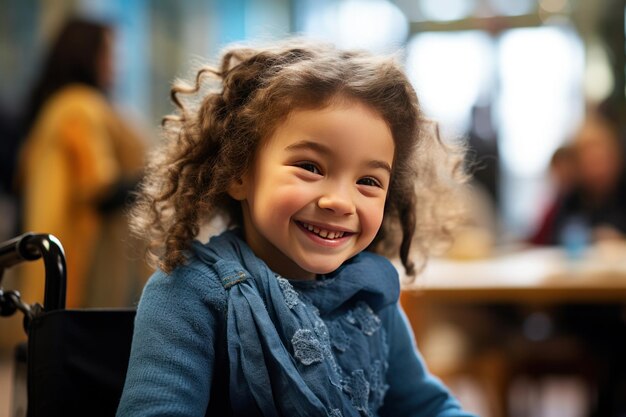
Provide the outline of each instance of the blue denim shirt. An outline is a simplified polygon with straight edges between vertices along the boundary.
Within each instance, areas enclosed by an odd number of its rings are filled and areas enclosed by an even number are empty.
[[[406,319],[398,305],[399,285],[396,270],[385,258],[369,253],[358,254],[332,274],[315,281],[291,281],[271,273],[234,232],[228,232],[204,245],[196,244],[188,263],[169,274],[156,272],[145,288],[138,308],[129,368],[118,416],[286,415],[365,416],[468,416],[440,382],[427,371],[413,341]]]

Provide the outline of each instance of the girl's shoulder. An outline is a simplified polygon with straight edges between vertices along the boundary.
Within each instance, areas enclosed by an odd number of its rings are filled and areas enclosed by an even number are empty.
[[[179,302],[183,304],[191,304],[191,301],[199,301],[203,304],[225,311],[227,303],[227,292],[213,268],[191,256],[187,263],[179,266],[169,273],[157,269],[149,279],[142,294],[142,302],[156,298],[166,302]]]

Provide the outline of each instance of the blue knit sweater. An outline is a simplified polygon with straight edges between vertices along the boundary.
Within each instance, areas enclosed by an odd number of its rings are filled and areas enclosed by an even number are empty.
[[[428,373],[417,351],[405,318],[398,305],[399,287],[397,272],[385,258],[365,252],[351,259],[334,273],[315,281],[292,281],[273,275],[235,232],[227,232],[203,245],[196,242],[188,263],[169,274],[156,272],[145,287],[137,312],[131,356],[124,390],[117,416],[273,416],[314,415],[338,417],[363,416],[468,416],[438,380]]]

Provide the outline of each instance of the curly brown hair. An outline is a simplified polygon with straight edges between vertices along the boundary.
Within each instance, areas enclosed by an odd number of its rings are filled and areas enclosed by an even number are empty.
[[[421,113],[416,94],[408,79],[393,57],[378,57],[362,51],[344,51],[329,45],[289,39],[269,47],[232,46],[224,52],[218,68],[206,66],[197,71],[193,84],[177,81],[171,89],[171,97],[177,108],[177,113],[163,118],[163,131],[166,141],[153,153],[132,218],[134,231],[148,240],[153,264],[168,272],[185,262],[187,250],[205,222],[223,215],[231,226],[242,225],[241,204],[229,196],[228,187],[250,168],[260,142],[271,135],[279,123],[295,110],[324,108],[336,99],[354,100],[365,104],[379,113],[389,126],[396,146],[391,180],[381,228],[368,250],[386,254],[398,254],[409,276],[415,273],[414,264],[409,258],[412,243],[416,244],[420,253],[426,255],[433,243],[448,235],[455,213],[441,208],[441,203],[449,196],[455,182],[449,174],[453,170],[459,173],[462,155],[441,142]]]

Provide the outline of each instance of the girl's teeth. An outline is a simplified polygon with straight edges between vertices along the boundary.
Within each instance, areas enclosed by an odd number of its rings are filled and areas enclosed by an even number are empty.
[[[304,223],[301,224],[308,230],[314,233],[319,235],[320,237],[328,239],[334,239],[338,238],[343,237],[344,233],[345,232],[334,232],[321,229],[318,228],[314,226]]]

